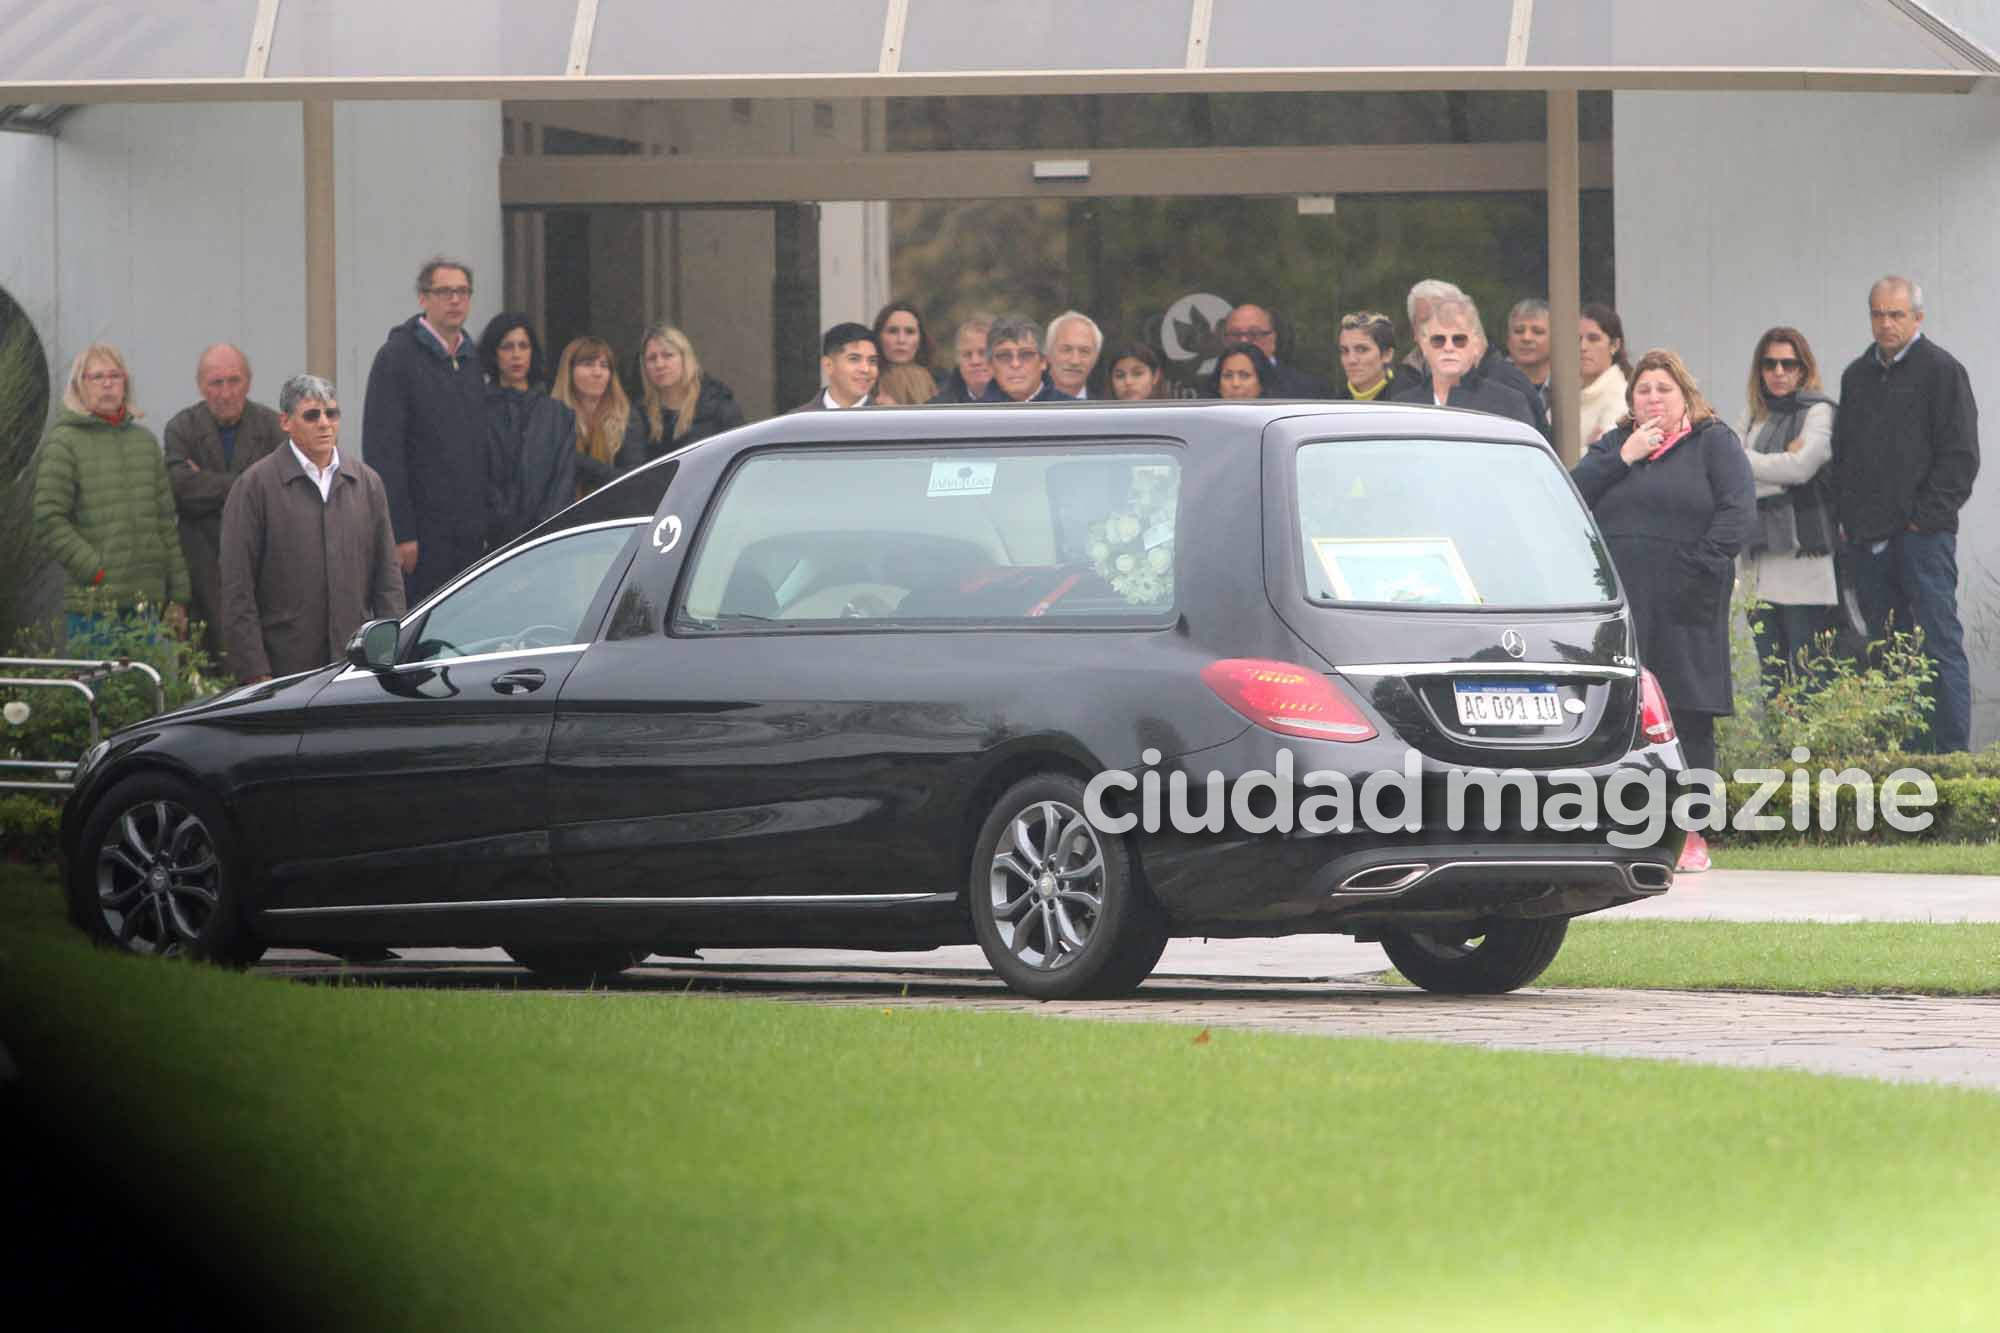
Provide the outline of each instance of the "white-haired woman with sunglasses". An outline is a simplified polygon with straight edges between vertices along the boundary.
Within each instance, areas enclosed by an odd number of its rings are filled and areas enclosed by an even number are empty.
[[[1477,307],[1469,298],[1446,298],[1432,304],[1428,318],[1417,331],[1417,342],[1426,363],[1425,375],[1399,376],[1393,381],[1390,395],[1394,401],[1464,408],[1507,417],[1534,427],[1534,415],[1525,397],[1515,389],[1480,373],[1479,367],[1487,347]]]
[[[1794,328],[1778,325],[1762,334],[1751,357],[1747,408],[1734,424],[1756,484],[1758,522],[1738,561],[1747,594],[1763,604],[1751,614],[1766,694],[1801,667],[1817,636],[1836,627],[1839,599],[1833,555],[1838,534],[1830,468],[1835,404],[1823,391],[1815,357],[1804,335]]]

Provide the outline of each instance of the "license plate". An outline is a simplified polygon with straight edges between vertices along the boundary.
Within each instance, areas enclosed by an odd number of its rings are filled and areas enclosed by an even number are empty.
[[[1454,683],[1458,720],[1466,726],[1494,725],[1542,727],[1557,725],[1563,721],[1560,699],[1555,684],[1510,684]]]

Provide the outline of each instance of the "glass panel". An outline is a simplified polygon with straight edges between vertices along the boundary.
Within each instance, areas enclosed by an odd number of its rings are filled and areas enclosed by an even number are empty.
[[[743,622],[999,622],[1165,614],[1172,606],[1179,467],[1172,453],[1092,444],[1068,449],[953,451],[890,455],[796,455],[756,458],[735,474],[701,540],[678,625],[690,629],[743,628]]]
[[[887,0],[728,0],[600,0],[593,36],[589,73],[593,75],[642,75],[875,72],[879,68]]]
[[[1080,4],[1072,0],[1006,0],[998,5],[977,0],[914,0],[909,9],[901,67],[903,71],[1056,70],[1180,68],[1185,65],[1191,0],[1157,0],[1140,7]]]
[[[529,548],[478,575],[431,609],[409,661],[425,661],[587,642],[580,623],[612,562],[630,539],[633,528],[620,527],[575,534]]]
[[[1208,60],[1210,68],[1262,67],[1505,66],[1512,5],[1503,0],[1410,0],[1390,5],[1371,0],[1214,0]],[[1534,22],[1539,27],[1543,10],[1537,5]]]
[[[1740,0],[1682,0],[1668,17],[1653,0],[1538,0],[1533,11],[1529,56],[1530,65],[1650,66],[1913,69],[1960,68],[1883,0],[1790,0],[1786,3],[1745,4]]]
[[[692,340],[704,377],[725,384],[748,420],[758,420],[806,401],[819,386],[819,257],[817,209],[809,205],[717,208],[657,208],[613,207],[508,211],[507,307],[535,316],[553,366],[569,340],[588,334],[610,343],[626,393],[637,402],[641,393],[639,336],[644,328],[662,318],[680,327]]]
[[[1256,302],[1276,314],[1279,360],[1338,385],[1337,326],[1343,312],[1378,309],[1396,322],[1398,355],[1411,348],[1404,303],[1411,283],[1429,275],[1457,282],[1477,300],[1492,341],[1504,346],[1506,313],[1516,300],[1547,293],[1547,197],[1540,192],[1338,196],[1333,214],[1303,212],[1294,198],[1166,198],[896,202],[891,205],[891,294],[920,304],[941,364],[933,368],[940,383],[951,373],[956,323],[974,311],[1019,312],[1042,319],[1071,306],[1091,314],[1106,332],[1107,355],[1096,368],[1100,390],[1117,347],[1140,340],[1163,356],[1171,394],[1194,397],[1221,347],[1218,328],[1234,302]],[[1615,300],[1611,191],[1583,192],[1583,291],[1587,300]]]
[[[1401,439],[1390,441],[1338,441],[1306,445],[1298,453],[1299,518],[1306,586],[1315,600],[1539,608],[1597,603],[1615,599],[1616,581],[1609,555],[1556,459],[1537,448]],[[1521,532],[1534,532],[1537,540],[1523,543]]]
[[[353,0],[285,0],[279,8],[267,73],[269,77],[459,76],[463,75],[554,76],[565,72],[575,10],[566,0]]]
[[[11,81],[161,78],[240,78],[244,69],[257,7],[256,0],[162,0],[138,6],[127,0],[0,0],[0,78]]]

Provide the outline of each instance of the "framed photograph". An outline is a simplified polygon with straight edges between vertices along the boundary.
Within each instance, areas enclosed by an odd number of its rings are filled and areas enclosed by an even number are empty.
[[[1386,603],[1464,605],[1478,604],[1482,600],[1451,538],[1314,538],[1313,546],[1328,577],[1334,596],[1343,601]]]

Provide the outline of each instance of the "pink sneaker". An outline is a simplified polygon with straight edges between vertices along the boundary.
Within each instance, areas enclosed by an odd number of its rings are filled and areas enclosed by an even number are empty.
[[[1676,866],[1677,873],[1700,873],[1710,870],[1712,864],[1708,846],[1703,836],[1697,832],[1690,832]]]

